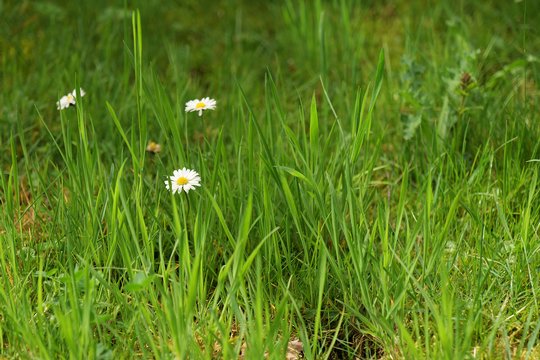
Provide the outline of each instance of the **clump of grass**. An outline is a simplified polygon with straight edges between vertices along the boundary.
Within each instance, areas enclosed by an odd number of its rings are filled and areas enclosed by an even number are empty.
[[[420,1],[360,5],[353,1],[269,4],[224,1],[209,9],[189,0],[182,9],[143,3],[138,11],[101,2],[93,4],[24,3],[5,5],[6,26],[0,27],[0,62],[3,86],[0,92],[0,162],[0,349],[7,357],[71,358],[313,358],[534,358],[539,356],[538,285],[539,252],[538,115],[536,111],[539,42],[533,25],[539,13],[530,2],[499,4],[494,8],[473,0],[456,8],[443,1],[427,8]],[[196,169],[202,186],[174,194],[164,186],[174,169]],[[55,104],[64,89],[83,87],[87,93],[72,106],[57,111]],[[218,100],[215,111],[186,113],[186,101],[211,96]]]

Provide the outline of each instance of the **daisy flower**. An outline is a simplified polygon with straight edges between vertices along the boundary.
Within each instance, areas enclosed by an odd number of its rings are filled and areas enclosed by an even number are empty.
[[[82,97],[86,95],[85,91],[81,88],[79,89],[80,93],[81,97]],[[77,89],[73,89],[72,93],[70,94],[72,94],[75,99],[77,95],[76,90]]]
[[[76,101],[76,91],[75,89],[70,93],[69,93],[61,98],[56,104],[58,110],[62,110],[72,105],[75,105]],[[80,88],[80,93],[81,97],[85,95],[86,94],[82,88]]]
[[[200,186],[200,175],[196,171],[188,169],[184,168],[180,169],[174,171],[172,176],[169,177],[169,180],[166,180],[165,183],[166,188],[174,193],[185,191],[187,194],[190,190],[195,189],[196,186]]]
[[[187,102],[185,107],[185,111],[188,112],[198,111],[199,112],[199,116],[202,116],[202,111],[205,110],[214,110],[216,107],[216,100],[212,99],[208,97],[204,97],[206,98],[192,100]]]
[[[58,111],[59,110],[62,110],[69,107],[70,105],[74,105],[75,103],[75,97],[71,94],[69,94],[64,96],[56,103]]]

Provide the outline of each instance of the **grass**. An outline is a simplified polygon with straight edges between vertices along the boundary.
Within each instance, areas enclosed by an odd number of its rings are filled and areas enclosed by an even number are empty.
[[[191,1],[163,5],[148,1],[115,6],[105,1],[70,3],[37,1],[0,4],[0,85],[0,354],[6,358],[165,358],[284,359],[294,338],[301,342],[305,359],[381,358],[474,359],[540,358],[539,283],[540,258],[539,109],[540,6],[534,1],[319,1],[252,2],[225,0],[213,4]],[[183,166],[200,172],[202,187],[187,194],[170,194],[163,184],[167,176]],[[184,112],[185,101],[205,96],[217,98],[218,107],[199,116]],[[67,110],[56,111],[55,101],[78,85],[88,94]],[[145,152],[150,139],[162,145],[159,155]]]

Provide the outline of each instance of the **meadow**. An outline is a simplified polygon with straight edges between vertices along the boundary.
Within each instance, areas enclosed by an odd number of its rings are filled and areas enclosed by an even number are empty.
[[[26,359],[540,359],[540,27],[540,1],[435,0],[131,1],[0,1],[0,359]],[[217,100],[215,108],[189,112],[186,103],[198,110],[204,97]],[[196,170],[201,182],[178,175],[169,181],[177,169]],[[190,192],[169,190],[195,183]]]

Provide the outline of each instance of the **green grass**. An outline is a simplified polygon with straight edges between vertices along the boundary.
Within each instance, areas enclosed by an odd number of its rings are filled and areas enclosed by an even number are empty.
[[[305,359],[401,358],[412,359],[540,359],[540,184],[540,32],[540,3],[533,1],[304,1],[260,2],[223,0],[218,2],[137,2],[122,6],[106,2],[0,2],[0,307],[0,358],[80,359],[165,358],[284,359],[291,339],[301,340]],[[173,171],[184,166],[200,172],[202,186],[188,194],[170,194],[163,183]],[[217,109],[199,116],[184,111],[185,101],[206,96],[217,99]],[[58,112],[54,102],[78,85],[88,93],[73,107]],[[162,145],[159,155],[144,151],[150,139]]]

